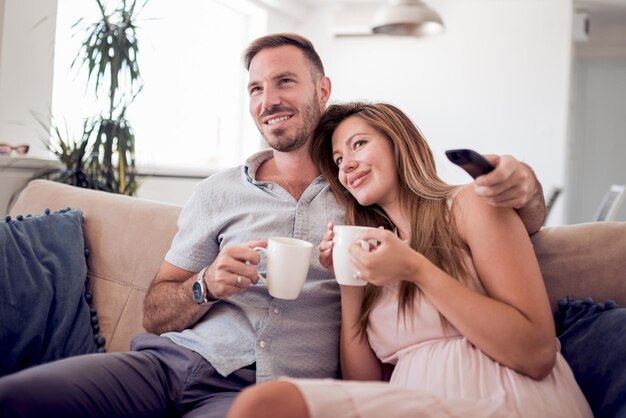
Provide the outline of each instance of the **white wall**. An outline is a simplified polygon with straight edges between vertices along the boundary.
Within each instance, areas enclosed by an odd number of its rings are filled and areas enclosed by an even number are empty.
[[[49,157],[42,143],[46,130],[41,128],[34,115],[45,121],[49,119],[52,92],[55,28],[57,0],[4,0],[4,13],[0,15],[4,19],[0,23],[1,38],[0,55],[0,141],[12,144],[31,144],[30,155],[34,157]]]
[[[301,7],[287,13],[271,9],[267,32],[297,31],[311,38],[319,50],[334,85],[333,98],[337,100],[367,99],[389,101],[401,107],[413,118],[425,134],[439,159],[442,176],[450,182],[465,182],[470,178],[442,158],[444,149],[455,147],[470,147],[482,152],[509,153],[531,164],[548,192],[552,186],[564,184],[570,68],[572,0],[442,0],[430,2],[441,12],[446,24],[446,34],[422,39],[387,37],[335,38],[332,33],[339,11],[333,2],[322,2],[319,7]],[[34,144],[39,141],[32,123],[30,111],[46,114],[50,107],[54,31],[53,18],[57,1],[5,0],[5,9],[0,49],[0,139]],[[561,223],[562,209],[549,218],[551,224]],[[34,26],[42,17],[49,17],[40,26]],[[167,197],[168,187],[164,184],[163,193]],[[160,188],[153,182],[152,192]]]
[[[506,153],[528,162],[535,170],[547,194],[553,185],[564,185],[571,54],[571,31],[572,5],[570,0],[476,0],[431,2],[441,14],[446,24],[446,32],[436,37],[422,39],[393,37],[333,37],[332,29],[341,11],[330,5],[319,10],[300,26],[300,32],[311,38],[325,63],[327,73],[333,81],[333,98],[340,101],[359,99],[391,102],[406,111],[422,130],[439,159],[441,175],[450,182],[466,182],[469,177],[446,161],[443,153],[444,149],[467,147],[486,153]],[[557,206],[549,220],[550,224],[562,223],[562,210]]]

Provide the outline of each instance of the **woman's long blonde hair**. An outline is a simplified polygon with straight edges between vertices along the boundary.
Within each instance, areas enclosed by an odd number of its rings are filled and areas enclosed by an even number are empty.
[[[391,144],[395,157],[396,172],[388,175],[398,175],[400,207],[410,218],[411,235],[410,246],[451,276],[465,283],[469,277],[469,271],[463,260],[465,247],[455,227],[448,202],[457,188],[447,184],[438,177],[431,150],[419,130],[405,114],[393,105],[381,103],[375,104],[355,102],[331,105],[326,111],[315,132],[309,149],[313,160],[328,182],[332,191],[338,200],[346,209],[346,224],[377,227],[382,226],[393,231],[395,227],[379,205],[363,206],[342,186],[338,179],[338,166],[333,162],[332,136],[340,123],[350,117],[359,117],[384,136]],[[359,331],[364,337],[367,327],[370,313],[381,292],[379,287],[367,284],[359,321]],[[413,301],[420,293],[418,287],[411,282],[401,281],[399,288],[399,316],[413,311]],[[442,316],[442,326],[446,322]]]

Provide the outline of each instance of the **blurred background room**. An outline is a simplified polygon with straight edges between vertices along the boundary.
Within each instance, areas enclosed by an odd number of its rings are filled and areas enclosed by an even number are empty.
[[[534,167],[547,199],[554,198],[546,225],[558,225],[593,221],[610,186],[626,184],[626,70],[626,0],[430,0],[425,2],[442,20],[441,32],[416,35],[373,34],[372,26],[381,9],[402,1],[394,0],[143,0],[136,2],[136,27],[142,86],[124,115],[133,127],[138,187],[135,196],[183,205],[199,181],[219,169],[236,165],[265,145],[247,112],[247,75],[239,57],[249,41],[263,34],[286,31],[300,33],[313,41],[333,83],[332,101],[363,100],[391,102],[407,112],[424,134],[435,153],[440,174],[447,182],[462,183],[472,179],[445,159],[446,148],[471,148],[482,153],[510,154]],[[46,141],[54,141],[54,127],[69,138],[81,138],[85,119],[101,111],[104,98],[95,96],[84,67],[72,64],[86,37],[83,27],[100,16],[97,0],[0,0],[0,144],[6,145],[0,157],[0,210],[4,211],[12,194],[27,178],[43,168],[60,165],[57,156],[46,148]],[[613,214],[615,220],[626,221],[626,204]],[[102,0],[107,8],[119,7],[123,0]]]

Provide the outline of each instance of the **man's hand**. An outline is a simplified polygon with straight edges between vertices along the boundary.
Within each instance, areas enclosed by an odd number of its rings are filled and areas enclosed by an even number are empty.
[[[164,261],[152,282],[144,301],[144,315],[143,324],[146,331],[158,334],[173,331],[181,331],[192,326],[206,314],[213,304],[196,304],[192,298],[192,288],[198,273],[182,269]],[[207,299],[221,299],[247,290],[251,284],[257,282],[258,276],[254,267],[260,260],[259,254],[252,249],[256,247],[264,247],[268,244],[264,241],[252,241],[243,245],[224,248],[204,273],[204,279],[207,290]]]
[[[267,243],[264,241],[253,241],[240,246],[226,247],[219,254],[215,260],[206,271],[204,277],[208,292],[209,299],[222,299],[237,294],[245,292],[252,284],[256,284],[259,279],[257,271],[253,266],[258,264],[260,260],[260,255],[252,248],[257,247],[266,247]]]
[[[530,167],[520,162],[511,156],[505,155],[501,156],[493,155],[485,155],[485,157],[497,168],[490,173],[478,177],[475,182],[475,190],[476,194],[484,198],[492,205],[502,207],[511,207],[518,209],[526,205],[533,198],[536,193],[537,183],[533,172]]]
[[[530,167],[511,156],[507,155],[500,156],[494,155],[484,155],[496,168],[491,172],[475,179],[475,191],[477,195],[483,197],[492,205],[502,207],[511,207],[517,209],[520,216],[529,234],[536,232],[542,225],[546,215],[546,208],[541,185]]]

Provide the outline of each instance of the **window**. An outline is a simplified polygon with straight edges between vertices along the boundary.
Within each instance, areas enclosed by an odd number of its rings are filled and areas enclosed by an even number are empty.
[[[150,0],[138,16],[139,64],[145,87],[128,109],[127,116],[134,128],[136,139],[136,162],[140,171],[168,170],[172,169],[203,172],[242,163],[245,157],[263,146],[247,110],[247,74],[241,62],[241,53],[250,40],[262,34],[267,17],[263,10],[245,0],[182,0],[178,1]],[[75,0],[58,0],[58,7],[52,111],[57,124],[67,123],[69,129],[78,139],[82,130],[82,120],[97,114],[108,106],[108,101],[97,104],[92,87],[86,89],[86,69],[69,68],[84,38],[84,31],[72,27],[82,16],[88,24],[99,18],[99,11],[95,1]],[[138,0],[137,7],[144,3]]]

